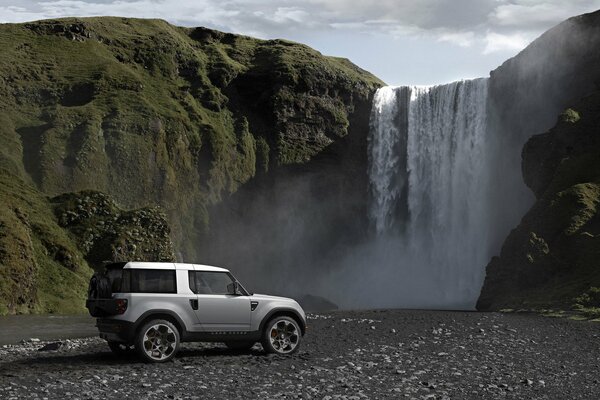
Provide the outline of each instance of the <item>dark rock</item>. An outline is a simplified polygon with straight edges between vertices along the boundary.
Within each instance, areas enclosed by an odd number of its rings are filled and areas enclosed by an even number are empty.
[[[54,343],[49,343],[38,349],[38,351],[55,351],[61,349],[62,346],[63,348],[63,343],[61,342],[52,342]]]
[[[600,53],[596,50],[600,45],[600,11],[569,19],[544,34],[519,54],[491,73],[489,92],[489,130],[497,142],[496,147],[522,148],[522,171],[518,152],[505,161],[506,168],[498,169],[492,179],[498,183],[492,196],[498,201],[499,213],[504,218],[495,223],[498,232],[507,232],[519,224],[505,239],[499,257],[493,257],[486,269],[486,278],[476,307],[480,310],[511,308],[569,308],[573,298],[592,286],[598,286],[597,275],[592,271],[594,260],[598,258],[596,235],[598,231],[595,204],[600,164],[597,160],[598,148],[598,91],[593,84],[600,79]],[[534,203],[529,189],[535,194],[535,202],[524,217],[528,204]],[[541,135],[531,136],[543,131],[549,131]],[[523,178],[528,188],[522,185]]]

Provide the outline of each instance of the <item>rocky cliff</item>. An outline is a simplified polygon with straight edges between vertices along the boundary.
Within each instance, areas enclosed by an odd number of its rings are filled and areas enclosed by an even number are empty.
[[[577,264],[581,249],[574,245],[561,245],[564,239],[556,236],[561,229],[567,229],[562,211],[576,215],[577,197],[561,195],[561,204],[575,207],[570,211],[562,207],[549,207],[548,202],[555,195],[573,185],[593,182],[590,177],[579,176],[574,169],[561,175],[567,187],[546,191],[548,183],[554,178],[557,159],[549,162],[549,146],[541,146],[534,153],[533,148],[542,140],[553,141],[566,129],[583,133],[589,131],[593,118],[592,96],[580,103],[581,99],[594,93],[600,85],[600,54],[596,50],[600,45],[600,11],[571,18],[545,33],[519,54],[492,72],[490,80],[488,133],[493,136],[496,148],[512,148],[520,151],[500,151],[495,154],[514,154],[496,163],[502,167],[492,172],[490,179],[497,184],[490,194],[498,204],[497,215],[492,217],[499,233],[495,239],[499,248],[503,241],[501,255],[490,262],[477,308],[484,310],[490,309],[524,307],[527,302],[537,306],[556,304],[560,297],[563,306],[568,305],[589,276],[580,275],[581,285],[567,289],[570,284],[565,284],[563,296],[559,295],[559,286],[546,286],[550,276],[556,277],[557,256],[564,263]],[[570,107],[587,109],[586,121],[571,124],[564,121],[577,119],[568,113],[561,116],[559,124],[553,128],[558,116]],[[529,139],[534,135],[551,129],[550,133]],[[578,269],[570,271],[572,279],[576,279]],[[574,153],[571,158],[588,157]],[[534,294],[535,287],[545,288]],[[508,231],[518,225],[507,238]],[[539,228],[551,226],[550,231]]]
[[[592,301],[588,304],[578,299],[600,286],[600,149],[600,90],[568,108],[560,117],[556,126],[546,133],[534,136],[528,141],[523,151],[523,172],[526,183],[536,195],[536,202],[517,227],[510,233],[503,246],[500,256],[493,258],[487,268],[487,276],[478,305],[478,309],[522,308],[526,309],[557,308],[567,309],[579,303],[579,307],[600,307]]]
[[[103,17],[95,18],[49,20],[30,23],[0,25],[0,166],[7,196],[22,200],[16,189],[33,192],[41,211],[60,237],[73,236],[67,244],[83,277],[89,275],[88,262],[94,265],[127,249],[138,257],[170,258],[173,251],[168,240],[147,254],[143,243],[135,241],[150,230],[161,239],[167,231],[181,260],[202,261],[211,244],[205,242],[216,225],[214,208],[250,181],[254,187],[287,179],[287,171],[319,170],[319,158],[351,167],[341,175],[349,178],[357,169],[352,155],[339,150],[348,142],[357,142],[358,130],[350,125],[355,121],[368,122],[371,95],[383,82],[344,59],[326,57],[304,45],[281,40],[266,41],[200,28],[179,28],[162,21]],[[2,263],[0,272],[12,278],[2,281],[4,294],[17,287],[34,288],[69,269],[68,263],[52,258],[56,271],[34,281],[23,278],[33,271],[49,270],[24,252],[13,249]],[[92,235],[87,229],[107,220],[92,209],[88,202],[105,204],[127,228],[102,229]],[[5,238],[20,234],[20,243],[28,243],[26,226],[12,231],[18,214],[4,203],[1,207],[9,219],[1,230]],[[139,211],[132,214],[115,211],[116,204],[128,208],[161,206],[170,229],[154,217],[146,218]],[[32,294],[8,303],[0,312],[37,310],[43,302]],[[95,190],[101,194],[84,194],[80,204],[62,193]],[[49,210],[56,201],[65,202],[56,216]],[[72,286],[81,294],[83,280]],[[70,212],[86,212],[73,220]],[[103,200],[103,192],[115,200]],[[49,201],[45,196],[60,196]]]
[[[103,262],[115,260],[174,260],[174,253],[165,216],[159,209],[147,208],[130,211],[121,210],[108,195],[91,191],[66,194],[50,199],[22,179],[3,171],[0,176],[0,315],[9,313],[50,312],[83,312],[88,279],[92,273],[91,267],[100,266]]]

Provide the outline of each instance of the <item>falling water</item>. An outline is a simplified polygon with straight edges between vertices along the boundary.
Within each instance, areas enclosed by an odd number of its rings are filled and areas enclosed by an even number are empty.
[[[374,98],[369,139],[369,162],[370,194],[369,219],[377,239],[388,243],[387,250],[395,255],[385,259],[404,271],[399,287],[411,287],[411,282],[423,289],[425,298],[420,301],[417,294],[411,293],[410,306],[432,304],[449,308],[472,308],[477,298],[484,275],[484,268],[491,255],[488,240],[490,207],[487,200],[490,167],[486,161],[487,148],[486,121],[487,79],[476,79],[429,87],[385,87],[378,90]]]

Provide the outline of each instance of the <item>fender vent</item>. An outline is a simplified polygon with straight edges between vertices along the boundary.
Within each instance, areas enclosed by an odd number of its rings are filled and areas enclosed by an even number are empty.
[[[254,311],[257,307],[259,303],[258,301],[251,301],[250,306],[251,304],[251,311]]]

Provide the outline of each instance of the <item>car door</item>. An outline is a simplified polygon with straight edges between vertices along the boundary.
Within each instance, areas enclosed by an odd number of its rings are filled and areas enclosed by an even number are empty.
[[[229,293],[228,286],[235,281],[228,272],[214,271],[197,271],[194,272],[195,279],[193,291],[196,293],[198,301],[196,313],[203,330],[207,332],[214,332],[249,331],[251,319],[251,309],[249,296]]]

